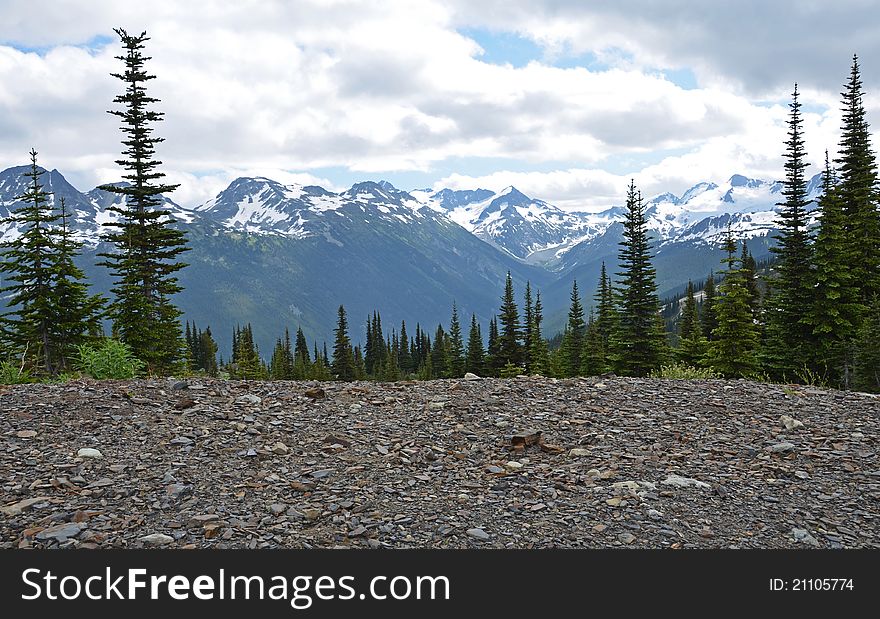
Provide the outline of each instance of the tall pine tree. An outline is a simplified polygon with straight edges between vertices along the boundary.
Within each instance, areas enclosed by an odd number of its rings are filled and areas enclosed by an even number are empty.
[[[457,305],[453,302],[452,313],[448,337],[449,345],[449,373],[451,378],[459,378],[463,376],[465,372],[465,352],[461,327],[458,314]]]
[[[467,353],[465,367],[466,371],[478,375],[482,375],[484,371],[485,353],[480,327],[477,321],[475,314],[472,314],[467,347]]]
[[[522,363],[521,326],[519,319],[518,309],[515,300],[513,286],[510,272],[508,271],[506,276],[505,287],[500,313],[499,356],[497,367],[501,368],[508,364],[516,366]]]
[[[870,143],[870,134],[863,101],[864,97],[858,58],[854,56],[849,79],[845,85],[842,95],[843,113],[838,159],[835,160],[839,178],[837,193],[843,211],[851,262],[849,266],[859,291],[859,302],[866,307],[880,294],[880,212],[878,208],[878,178],[876,158]]]
[[[785,176],[782,192],[785,200],[779,203],[777,246],[770,248],[778,257],[775,267],[778,275],[772,284],[773,296],[768,300],[766,350],[764,354],[768,368],[776,378],[789,376],[802,367],[811,345],[811,331],[803,322],[809,311],[813,300],[812,277],[810,272],[811,252],[806,209],[810,202],[807,196],[807,187],[804,171],[808,165],[805,156],[798,89],[795,85],[790,106],[785,157]]]
[[[737,248],[729,224],[724,245],[727,257],[724,261],[727,265],[720,287],[716,306],[718,325],[713,333],[713,338],[709,351],[709,362],[714,369],[726,377],[744,377],[753,374],[757,367],[756,349],[758,342],[757,329],[749,302],[749,296],[740,259],[736,255]]]
[[[355,380],[355,371],[353,353],[350,339],[348,333],[348,328],[346,314],[344,307],[341,304],[338,309],[337,325],[334,331],[335,336],[333,353],[332,372],[336,380],[347,381]]]
[[[812,358],[814,367],[829,383],[850,387],[853,358],[853,343],[859,318],[863,313],[858,287],[850,267],[845,215],[835,187],[834,173],[826,152],[825,170],[823,176],[822,194],[818,201],[819,223],[814,245],[814,298],[807,320],[815,342]]]
[[[124,55],[117,57],[125,63],[124,73],[112,74],[125,84],[125,92],[114,99],[114,103],[123,105],[124,109],[109,112],[122,119],[123,158],[115,162],[128,172],[122,177],[129,183],[103,186],[102,190],[123,195],[125,203],[108,208],[120,218],[104,225],[111,229],[102,238],[114,248],[100,255],[105,259],[100,264],[109,268],[114,281],[112,291],[115,296],[110,308],[115,333],[130,346],[137,357],[145,361],[152,373],[168,373],[177,367],[183,355],[183,344],[179,317],[181,312],[172,302],[172,296],[181,290],[176,274],[186,265],[179,261],[180,254],[188,249],[183,232],[172,227],[169,211],[163,208],[162,195],[173,191],[178,186],[161,183],[164,174],[157,169],[161,162],[154,158],[155,148],[163,139],[153,135],[151,124],[161,120],[163,114],[148,108],[159,100],[146,95],[146,83],[155,77],[146,72],[145,63],[149,58],[143,54],[147,35],[132,36],[122,29],[115,29],[123,45]]]
[[[563,358],[562,356],[563,369],[566,376],[571,377],[579,375],[581,370],[581,357],[584,346],[584,338],[586,330],[586,324],[584,320],[584,313],[580,298],[576,280],[572,284],[568,320],[562,343]]]
[[[624,375],[644,376],[662,363],[665,347],[665,336],[655,282],[656,273],[651,261],[645,209],[641,194],[637,192],[632,181],[627,193],[623,238],[620,244],[619,259],[619,305],[616,329],[612,337],[612,361],[617,372]]]

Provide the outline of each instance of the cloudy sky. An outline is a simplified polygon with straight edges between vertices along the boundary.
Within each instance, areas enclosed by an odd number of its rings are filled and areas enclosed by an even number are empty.
[[[853,53],[861,56],[870,120],[880,128],[880,12],[874,0],[717,1],[581,0],[201,0],[193,3],[170,0],[0,0],[0,168],[21,164],[33,145],[45,167],[59,169],[81,190],[120,177],[114,162],[120,149],[116,118],[106,113],[121,85],[108,74],[120,69],[114,26],[150,34],[151,94],[162,99],[159,154],[172,181],[183,185],[172,197],[183,205],[195,205],[214,195],[237,176],[257,175],[342,189],[361,179],[387,179],[400,188],[446,187],[499,189],[509,184],[564,207],[594,209],[620,203],[631,175],[647,195],[668,191],[680,193],[700,180],[723,181],[734,173],[779,179],[787,105],[794,81],[801,87],[809,154],[817,172],[825,149],[836,149],[840,93]]]

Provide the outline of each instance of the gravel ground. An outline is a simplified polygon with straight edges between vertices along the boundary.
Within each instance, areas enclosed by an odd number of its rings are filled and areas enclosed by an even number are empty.
[[[877,453],[880,399],[872,395],[740,381],[682,381],[610,378],[560,380],[524,378],[385,383],[245,382],[204,379],[113,381],[0,387],[0,547],[292,547],[451,547],[833,548],[880,547],[880,464]]]

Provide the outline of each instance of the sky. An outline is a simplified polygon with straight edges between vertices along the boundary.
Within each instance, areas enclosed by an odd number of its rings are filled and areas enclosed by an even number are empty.
[[[150,35],[148,69],[157,76],[148,86],[165,118],[155,129],[166,140],[156,148],[169,181],[182,185],[170,196],[185,207],[201,204],[240,176],[265,176],[287,183],[318,184],[337,191],[361,180],[387,180],[400,188],[500,189],[512,184],[527,194],[569,209],[598,210],[622,202],[630,177],[648,197],[668,191],[678,194],[700,181],[723,182],[734,173],[771,180],[781,179],[788,103],[794,82],[799,84],[811,171],[819,172],[826,148],[834,154],[838,141],[840,93],[855,52],[861,59],[869,121],[880,128],[880,2],[865,0],[715,0],[590,0],[203,0],[186,3],[172,0],[0,0],[0,168],[23,164],[33,146],[43,167],[59,169],[81,191],[119,178],[120,131],[109,111],[122,83],[109,75],[122,69],[115,27]]]

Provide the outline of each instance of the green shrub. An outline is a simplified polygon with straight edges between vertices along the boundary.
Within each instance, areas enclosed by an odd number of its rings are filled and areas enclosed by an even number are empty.
[[[500,378],[512,378],[521,375],[525,373],[525,369],[508,362],[500,371]]]
[[[33,379],[27,369],[18,363],[11,361],[5,361],[0,364],[0,384],[12,385],[13,384],[23,384],[33,382]]]
[[[137,377],[144,369],[146,364],[135,356],[129,347],[122,342],[109,338],[104,338],[95,345],[82,345],[78,347],[78,360],[77,369],[97,380],[108,379],[125,379]]]
[[[650,375],[651,378],[674,379],[712,379],[720,377],[710,369],[706,368],[697,368],[684,363],[673,363],[671,364],[662,366],[658,369],[653,370]]]

